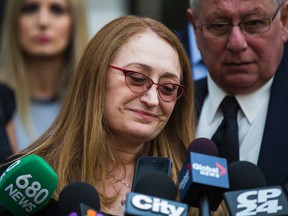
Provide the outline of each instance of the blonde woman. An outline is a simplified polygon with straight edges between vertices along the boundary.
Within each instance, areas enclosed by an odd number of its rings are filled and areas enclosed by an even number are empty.
[[[65,94],[70,77],[73,65],[88,40],[88,34],[84,1],[72,0],[9,0],[6,4],[2,39],[1,44],[0,73],[1,81],[6,83],[13,89],[15,94],[17,111],[14,117],[14,122],[16,133],[16,139],[19,149],[23,149],[43,133],[51,124],[58,113],[62,103],[62,99]]]

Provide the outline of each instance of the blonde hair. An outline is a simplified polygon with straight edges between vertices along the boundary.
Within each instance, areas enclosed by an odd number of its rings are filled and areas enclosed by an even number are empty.
[[[27,74],[28,74],[23,54],[17,38],[18,32],[18,20],[23,4],[25,0],[10,0],[6,3],[4,15],[0,51],[0,77],[1,81],[9,85],[14,90],[16,97],[16,105],[22,120],[27,128],[28,131],[29,119],[28,107],[31,99],[31,94],[29,82]],[[63,82],[61,83],[64,88],[59,87],[59,89],[66,91],[68,80],[70,76],[73,65],[77,58],[88,41],[88,31],[84,1],[74,0],[67,0],[70,8],[73,26],[71,41],[67,47],[65,59],[67,64],[62,78]],[[60,96],[63,92],[59,92]]]
[[[100,182],[105,182],[108,176],[109,165],[113,164],[117,165],[121,164],[114,151],[112,145],[109,145],[109,131],[105,116],[105,94],[107,70],[110,63],[118,49],[122,46],[135,34],[151,30],[165,40],[177,51],[182,70],[182,79],[181,83],[187,87],[186,93],[176,102],[175,107],[168,122],[158,136],[149,142],[143,155],[166,157],[170,158],[173,163],[173,168],[172,173],[174,181],[177,182],[177,177],[181,167],[186,157],[186,149],[189,144],[194,138],[195,133],[194,114],[194,91],[189,60],[184,49],[176,36],[166,27],[157,21],[147,18],[142,18],[134,16],[124,16],[112,21],[105,26],[91,39],[75,69],[68,91],[67,96],[61,111],[53,125],[36,141],[23,152],[28,154],[35,153],[43,157],[54,169],[58,175],[59,179],[58,188],[56,193],[56,197],[64,186],[74,181],[83,181],[95,186],[95,175]],[[102,196],[101,199],[102,204],[108,202],[108,197]]]

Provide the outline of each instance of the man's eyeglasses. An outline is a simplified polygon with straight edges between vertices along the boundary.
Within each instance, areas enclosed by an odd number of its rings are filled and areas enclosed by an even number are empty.
[[[271,24],[275,18],[281,6],[279,6],[273,16],[265,18],[259,19],[255,19],[243,22],[237,23],[239,24],[223,23],[212,23],[200,24],[196,23],[197,27],[202,33],[206,38],[222,38],[227,37],[230,33],[233,27],[239,26],[239,27],[244,35],[256,35],[265,32],[269,30]]]
[[[147,91],[151,88],[153,84],[157,86],[158,94],[160,98],[164,101],[169,102],[174,101],[181,97],[186,90],[187,88],[188,87],[178,84],[166,82],[162,83],[156,83],[149,77],[141,73],[129,70],[112,65],[108,66],[112,68],[123,72],[125,76],[125,81],[128,88],[132,91],[136,93],[143,93]]]

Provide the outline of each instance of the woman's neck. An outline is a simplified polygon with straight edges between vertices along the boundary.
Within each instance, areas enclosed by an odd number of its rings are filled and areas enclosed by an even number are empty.
[[[104,207],[103,211],[113,215],[124,215],[124,205],[126,197],[129,192],[131,192],[131,188],[132,186],[135,167],[135,164],[129,163],[131,164],[127,164],[123,167],[118,167],[118,169],[115,169],[110,172],[107,181],[107,187],[105,192],[104,193],[109,197],[115,196],[117,193],[118,195],[114,201],[108,205]]]
[[[36,58],[31,58],[27,59],[27,66],[31,88],[32,97],[37,99],[44,100],[49,100],[56,97],[63,78],[65,67],[65,62],[63,58],[57,57],[59,58],[42,58],[44,59],[39,58],[35,59]]]
[[[144,150],[147,143],[143,142],[141,143],[134,140],[121,137],[114,137],[110,136],[110,143],[113,147],[113,152],[115,152],[117,158],[121,161],[119,164],[111,165],[111,169],[108,170],[108,177],[106,181],[107,187],[105,192],[101,190],[101,186],[96,180],[96,186],[100,192],[106,194],[106,196],[111,197],[118,194],[115,201],[104,207],[103,211],[115,215],[124,215],[123,208],[123,204],[127,195],[131,190],[131,186],[132,186],[135,168],[137,159],[142,155]]]
[[[110,142],[117,155],[117,156],[125,165],[131,163],[135,164],[140,155],[142,155],[148,144],[144,141],[133,137],[125,136],[114,136],[112,135],[108,138],[110,138]]]

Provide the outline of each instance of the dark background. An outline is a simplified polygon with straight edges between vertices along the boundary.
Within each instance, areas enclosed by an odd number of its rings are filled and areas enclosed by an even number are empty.
[[[170,28],[175,30],[184,28],[186,25],[188,21],[186,14],[186,10],[189,4],[189,0],[133,0],[129,0],[129,9],[128,13],[130,14],[150,17],[160,21]]]

